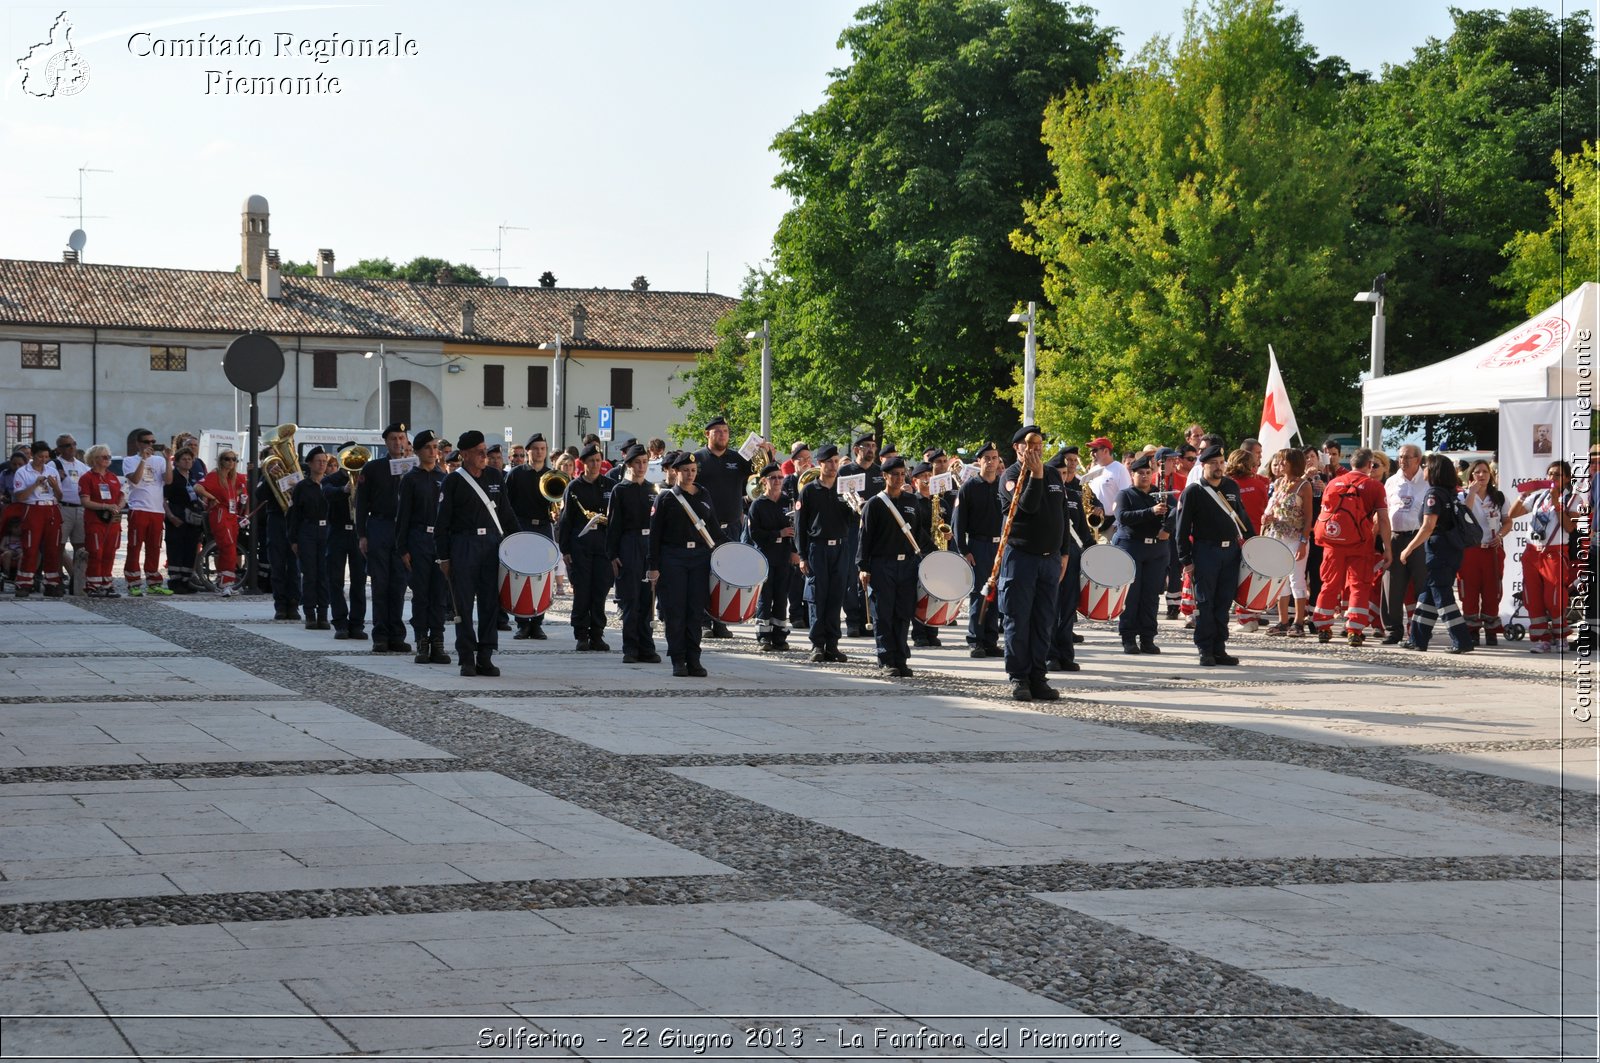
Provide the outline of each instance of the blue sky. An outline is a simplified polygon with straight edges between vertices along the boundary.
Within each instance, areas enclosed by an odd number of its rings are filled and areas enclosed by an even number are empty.
[[[845,61],[834,45],[859,4],[832,0],[780,3],[763,0],[397,3],[340,6],[110,3],[66,7],[90,80],[78,95],[43,99],[22,92],[14,61],[47,37],[64,0],[54,5],[10,4],[0,18],[0,219],[0,257],[57,259],[76,223],[74,202],[80,165],[112,171],[85,177],[89,261],[226,270],[237,263],[239,205],[252,192],[269,198],[274,245],[288,259],[312,260],[318,247],[332,247],[341,266],[365,257],[435,255],[493,270],[499,224],[522,227],[504,234],[503,273],[515,284],[531,284],[547,268],[566,286],[623,286],[642,272],[657,289],[699,290],[710,288],[733,295],[748,265],[762,261],[788,200],[770,183],[779,166],[770,140],[798,114],[819,105],[830,70]],[[1406,59],[1425,38],[1449,33],[1448,4],[1431,0],[1309,0],[1291,3],[1317,50],[1371,70]],[[1186,0],[1108,0],[1096,6],[1131,53],[1153,35],[1180,33]],[[301,39],[405,37],[416,41],[417,55],[398,58],[274,58],[279,32]],[[211,69],[247,76],[335,76],[340,94],[263,97],[206,92]],[[247,36],[264,44],[263,57],[135,55],[148,47],[139,32],[156,39]],[[1553,12],[1580,9],[1561,0],[1538,0]],[[1465,7],[1511,7],[1458,0]]]

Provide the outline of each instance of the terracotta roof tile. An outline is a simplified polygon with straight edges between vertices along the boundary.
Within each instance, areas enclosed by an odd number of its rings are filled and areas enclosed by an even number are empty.
[[[637,290],[451,286],[356,278],[282,277],[282,299],[266,301],[259,285],[231,272],[0,259],[0,324],[116,328],[235,333],[259,328],[272,334],[532,345],[571,335],[571,310],[580,303],[586,310],[586,340],[571,345],[599,349],[699,351],[715,346],[715,322],[735,306],[733,298],[712,294]],[[476,305],[474,334],[461,333],[461,305],[469,299]]]

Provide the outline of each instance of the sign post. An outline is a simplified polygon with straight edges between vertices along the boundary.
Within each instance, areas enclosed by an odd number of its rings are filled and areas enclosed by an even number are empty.
[[[245,512],[249,513],[249,504],[254,501],[260,477],[259,448],[260,429],[259,414],[259,394],[277,387],[285,368],[283,350],[271,337],[260,331],[252,331],[231,341],[223,362],[226,377],[236,389],[250,393],[250,411],[246,446],[240,448],[242,460],[247,461],[249,494]],[[260,544],[257,525],[252,522],[246,566],[245,594],[258,594],[257,575],[257,557]]]
[[[602,454],[609,448],[603,444],[607,444],[614,439],[614,406],[600,406],[597,410],[597,433],[602,443]]]

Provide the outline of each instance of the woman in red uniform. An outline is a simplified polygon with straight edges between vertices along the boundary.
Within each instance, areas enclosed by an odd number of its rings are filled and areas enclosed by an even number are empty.
[[[1496,646],[1498,633],[1501,629],[1500,610],[1505,553],[1500,529],[1505,509],[1505,498],[1497,486],[1491,464],[1481,459],[1470,464],[1465,492],[1465,502],[1484,531],[1484,540],[1479,546],[1466,548],[1459,575],[1462,586],[1462,608],[1473,645]]]
[[[97,445],[90,447],[86,455],[90,470],[79,478],[80,500],[86,511],[85,528],[86,551],[88,556],[85,578],[85,593],[90,596],[106,598],[121,597],[113,588],[113,568],[121,540],[124,497],[121,478],[110,471],[112,454],[107,446]]]
[[[196,487],[197,492],[207,505],[210,527],[217,549],[218,586],[222,597],[235,595],[239,559],[238,544],[240,519],[244,515],[247,498],[247,483],[239,472],[237,452],[226,450],[218,454],[218,467],[206,475]]]

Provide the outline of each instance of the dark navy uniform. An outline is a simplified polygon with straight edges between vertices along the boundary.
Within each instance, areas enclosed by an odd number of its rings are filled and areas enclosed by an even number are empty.
[[[602,475],[592,482],[582,477],[571,480],[566,490],[556,540],[561,553],[567,560],[568,574],[572,587],[571,622],[578,650],[606,651],[610,648],[603,640],[606,618],[606,597],[612,585],[612,570],[607,552],[607,533],[603,527],[582,533],[590,518],[583,510],[602,515],[607,513],[613,483]]]
[[[288,532],[300,564],[301,574],[301,594],[306,614],[306,627],[328,628],[329,590],[326,569],[326,559],[329,536],[329,507],[321,486],[308,477],[295,485],[288,515]]]
[[[656,487],[648,482],[638,484],[625,480],[611,489],[605,537],[607,557],[613,563],[621,615],[622,648],[625,663],[637,662],[654,663],[659,661],[653,638],[651,589],[645,578],[649,563],[649,541],[652,505],[655,500]]]
[[[264,536],[269,568],[269,577],[275,605],[275,619],[297,619],[301,598],[298,560],[290,548],[292,541],[289,535],[287,515],[279,504],[271,487],[263,478],[257,485],[254,500],[256,526]]]
[[[506,488],[512,509],[516,516],[519,530],[534,532],[554,541],[555,533],[549,503],[540,492],[539,480],[553,468],[547,464],[535,468],[529,463],[514,468],[506,477]],[[544,639],[542,624],[543,616],[529,618],[515,618],[519,631],[518,638]]]
[[[985,585],[993,569],[1004,518],[999,502],[997,482],[974,476],[961,485],[957,493],[952,522],[952,542],[956,551],[969,559],[974,569],[974,589],[969,596],[967,644],[971,649],[984,651],[986,655],[999,655],[1000,616],[997,609],[982,607]]]
[[[846,631],[849,637],[865,637],[870,627],[867,604],[858,581],[853,578],[847,581],[844,607]],[[884,477],[879,462],[865,466],[852,462],[842,465],[838,474],[842,477],[863,474],[865,478],[865,487],[861,494],[863,501],[881,492],[884,487]],[[853,558],[859,553],[860,519],[852,510],[852,523],[846,538],[846,545],[849,556]]]
[[[895,499],[882,492],[863,507],[859,545],[856,560],[858,570],[870,576],[869,600],[879,664],[893,669],[906,670],[909,656],[908,635],[916,601],[918,565],[921,555],[931,548],[926,512],[915,496],[904,490]],[[905,523],[905,530],[895,516],[897,512]]]
[[[702,620],[710,601],[710,555],[714,545],[727,541],[720,528],[707,492],[697,489],[692,496],[675,487],[659,496],[651,520],[649,540],[650,569],[660,573],[657,589],[664,622],[668,652],[676,675],[687,675],[703,669],[700,663]],[[708,545],[678,499],[688,503],[713,541]]]
[[[739,538],[741,533],[748,479],[754,470],[750,462],[731,447],[718,456],[708,448],[703,448],[694,454],[699,470],[696,486],[698,493],[703,492],[708,496],[716,521],[729,541]]]
[[[1087,522],[1081,482],[1076,477],[1062,483],[1067,535],[1063,543],[1064,569],[1057,596],[1057,617],[1052,647],[1052,657],[1058,667],[1068,671],[1080,670],[1075,661],[1077,607],[1081,590],[1082,554],[1095,541]]]
[[[930,531],[929,539],[925,547],[925,552],[933,551],[937,547],[931,537],[931,531],[934,521],[934,497],[913,490],[908,483],[908,491],[918,506],[923,519]],[[938,629],[918,620],[913,616],[910,627],[913,645],[921,647],[935,647],[943,645],[938,641]],[[947,507],[942,514],[948,519],[950,511]]]
[[[488,511],[468,481],[470,475],[464,466],[445,478],[435,522],[435,545],[437,561],[450,563],[449,580],[459,618],[455,626],[455,644],[462,669],[476,662],[488,662],[489,655],[498,648],[499,570],[498,548],[505,529],[515,528],[515,517],[506,498],[503,473],[486,465],[477,481],[494,513]]]
[[[776,649],[787,649],[786,639],[790,629],[788,609],[792,572],[798,557],[790,514],[781,501],[773,501],[762,495],[751,503],[745,539],[761,552],[768,564],[768,577],[761,590],[756,612],[758,641]]]
[[[1225,654],[1230,606],[1236,595],[1242,554],[1241,542],[1255,533],[1241,502],[1237,484],[1225,475],[1215,490],[1205,483],[1202,470],[1197,470],[1183,494],[1177,529],[1180,559],[1186,565],[1193,564],[1193,584],[1196,607],[1194,641],[1203,663],[1236,664],[1238,659]],[[1227,510],[1217,498],[1218,492],[1227,503]]]
[[[1128,487],[1119,492],[1116,506],[1117,524],[1112,544],[1127,553],[1135,563],[1135,577],[1117,627],[1123,646],[1129,652],[1160,652],[1154,643],[1169,560],[1169,540],[1175,524],[1175,516],[1170,507],[1164,515],[1155,511],[1160,498],[1136,487]]]
[[[1067,538],[1064,495],[1059,471],[1046,465],[1038,477],[1030,476],[1019,494],[1001,569],[997,598],[1004,622],[1006,671],[1015,685],[1014,693],[1020,698],[1024,686],[1032,697],[1055,697],[1045,680],[1055,632],[1059,587],[1062,575],[1062,552]],[[1020,480],[1022,465],[1017,461],[1001,474],[999,499],[1002,509],[1009,512],[1013,494]]]
[[[396,534],[404,547],[403,562],[408,558],[412,607],[411,625],[416,639],[419,659],[426,652],[431,663],[450,663],[444,651],[445,620],[448,613],[450,589],[437,563],[435,534],[439,503],[446,474],[441,464],[431,470],[419,467],[409,471],[400,481]]]
[[[814,650],[838,657],[838,643],[841,636],[841,618],[847,585],[854,583],[854,555],[848,552],[847,537],[857,525],[857,516],[840,497],[835,486],[825,486],[820,478],[802,489],[794,516],[797,549],[808,568],[804,592],[809,603],[810,639]]]
[[[364,626],[367,609],[366,583],[367,579],[366,560],[359,548],[353,513],[353,485],[350,473],[341,468],[323,479],[322,488],[328,502],[330,526],[327,563],[332,619],[336,638],[365,638]],[[348,572],[348,598],[345,589]]]
[[[402,551],[395,535],[399,478],[392,474],[389,455],[385,452],[365,465],[357,479],[355,498],[356,536],[367,543],[366,561],[372,584],[372,637],[374,652],[410,652],[405,640],[403,605],[407,575],[400,557]]]
[[[805,580],[796,569],[789,582],[788,615],[791,627],[803,623],[809,624],[805,601]],[[799,474],[791,473],[785,477],[779,500],[792,517],[798,502],[799,486]],[[804,554],[797,555],[803,560]]]

